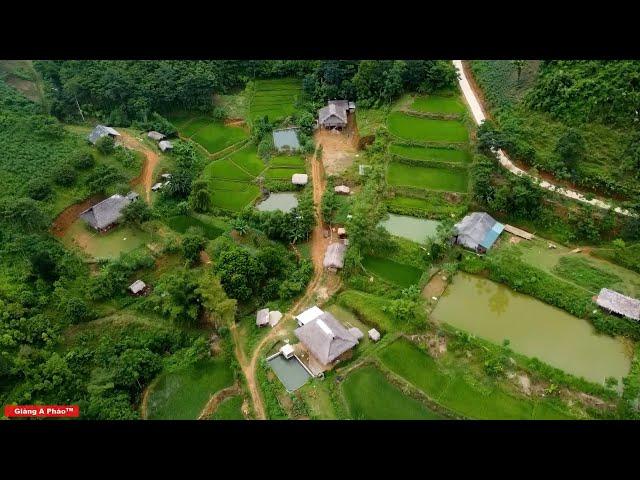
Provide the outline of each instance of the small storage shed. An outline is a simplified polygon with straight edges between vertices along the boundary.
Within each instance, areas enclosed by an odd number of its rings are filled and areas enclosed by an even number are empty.
[[[280,351],[285,358],[287,359],[291,358],[294,354],[294,350],[293,346],[289,344],[285,344],[285,345],[281,347]]]
[[[88,141],[95,145],[97,141],[101,138],[105,136],[110,136],[114,138],[121,135],[116,130],[111,127],[106,126],[102,125],[97,125],[88,136]]]
[[[270,311],[269,314],[269,318],[268,322],[271,327],[273,327],[277,325],[281,319],[282,319],[283,315],[280,311]]]
[[[292,179],[291,180],[293,185],[306,185],[308,181],[308,174],[303,174],[297,173],[292,175]]]
[[[160,141],[158,145],[161,151],[164,152],[173,148],[173,146],[171,142],[167,140],[162,140],[164,141]]]
[[[368,331],[368,335],[371,340],[375,342],[379,341],[380,337],[380,333],[374,328],[373,328]]]
[[[149,131],[148,134],[148,138],[151,138],[152,140],[159,141],[164,139],[165,137],[165,135],[159,132],[155,131]]]
[[[157,191],[163,188],[164,184],[160,182],[159,182],[155,184],[151,187],[152,191]]]
[[[259,328],[260,327],[267,325],[269,322],[269,309],[265,308],[265,309],[258,310],[256,316],[256,324]]]
[[[342,185],[341,185],[334,187],[334,189],[335,193],[340,194],[350,195],[350,189],[348,186]]]
[[[342,239],[344,239],[347,235],[346,229],[342,227],[339,227],[337,230],[338,237]]]
[[[346,246],[342,243],[337,242],[330,244],[327,248],[323,262],[323,266],[331,271],[335,271],[344,267],[344,258],[346,250]]]
[[[132,284],[128,287],[128,288],[131,293],[135,295],[138,295],[144,292],[146,285],[142,280],[137,280]]]

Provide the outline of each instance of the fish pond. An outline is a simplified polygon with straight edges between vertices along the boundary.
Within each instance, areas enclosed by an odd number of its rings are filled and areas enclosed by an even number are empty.
[[[298,206],[298,201],[295,193],[287,192],[280,193],[273,193],[265,200],[259,203],[256,208],[261,211],[272,211],[279,210],[286,213],[289,212]]]
[[[425,219],[402,215],[389,214],[389,218],[380,223],[386,230],[393,235],[405,238],[418,243],[424,243],[428,237],[434,236],[437,228],[440,223],[439,221]]]
[[[619,380],[629,372],[631,360],[627,345],[623,341],[609,336],[597,334],[590,323],[528,296],[520,294],[487,279],[459,272],[454,278],[432,313],[433,318],[498,344],[508,339],[513,350],[529,357],[534,357],[554,367],[596,383],[603,383],[608,376]]]

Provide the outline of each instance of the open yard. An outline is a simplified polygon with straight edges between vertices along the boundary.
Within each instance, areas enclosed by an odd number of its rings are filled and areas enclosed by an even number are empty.
[[[387,306],[389,302],[381,297],[355,290],[346,290],[339,294],[337,298],[337,302],[355,313],[360,321],[370,327],[374,327],[380,331],[385,332],[397,330],[401,325],[391,317],[391,316],[382,309]]]
[[[467,129],[462,122],[455,120],[440,120],[416,117],[412,116],[397,111],[389,114],[388,119],[388,124],[389,132],[393,135],[408,140],[423,142],[460,143],[467,142],[469,138]]]
[[[454,163],[467,163],[471,161],[471,156],[469,150],[426,147],[405,145],[393,143],[389,147],[389,152],[398,156],[416,160],[435,161]]]
[[[468,418],[481,419],[571,419],[567,415],[545,402],[516,397],[507,393],[497,385],[481,384],[462,369],[449,365],[445,367],[407,340],[399,339],[388,346],[378,354],[384,365],[425,393],[435,401],[444,407]]]
[[[413,102],[410,107],[413,110],[421,112],[449,114],[461,114],[466,111],[466,107],[460,98],[454,95],[447,96],[441,95],[427,95],[417,97]]]
[[[179,419],[192,420],[196,419],[211,396],[220,389],[230,386],[233,382],[233,374],[228,365],[228,359],[219,358],[199,362],[191,366],[174,372],[163,374],[154,385],[147,402],[147,415],[149,419]]]
[[[390,282],[402,287],[406,287],[418,283],[422,274],[420,270],[412,266],[398,263],[388,259],[384,258],[370,256],[366,256],[363,261],[363,265],[366,270]]]
[[[78,219],[74,223],[67,231],[62,240],[67,246],[73,246],[78,247],[91,257],[98,259],[104,258],[109,259],[116,258],[122,253],[129,252],[150,242],[152,238],[152,235],[135,227],[127,225],[122,225],[118,226],[106,233],[99,233],[88,227],[84,220]]]
[[[295,103],[302,93],[302,87],[300,79],[271,79],[267,80],[256,80],[254,83],[254,93],[250,103],[250,115],[252,120],[262,117],[267,116],[271,122],[289,116],[295,112]]]
[[[372,366],[365,366],[354,371],[346,378],[342,384],[343,393],[349,408],[350,416],[355,419],[380,420],[426,420],[443,418],[431,411],[420,402],[405,395],[396,387],[389,382],[379,370]]]
[[[466,170],[462,169],[454,169],[431,167],[421,167],[395,162],[390,162],[388,170],[388,184],[396,186],[406,186],[424,189],[457,192],[466,192],[468,188],[468,175]]]

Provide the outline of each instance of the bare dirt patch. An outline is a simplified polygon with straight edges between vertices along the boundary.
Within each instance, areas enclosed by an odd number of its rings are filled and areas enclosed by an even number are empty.
[[[318,129],[315,134],[316,145],[322,145],[322,163],[327,174],[332,175],[337,174],[342,172],[352,165],[356,154],[358,150],[358,143],[359,139],[355,122],[354,115],[349,115],[349,123],[346,129],[342,132],[335,130]]]
[[[441,272],[437,272],[431,279],[424,288],[422,292],[422,296],[427,299],[432,299],[432,297],[440,297],[446,288],[448,284],[448,280],[446,276]]]
[[[140,151],[145,155],[145,161],[140,175],[130,182],[132,186],[142,184],[145,191],[146,201],[150,203],[151,197],[151,188],[154,183],[154,171],[159,161],[159,157],[157,153],[145,145],[141,141],[136,139],[125,132],[121,132],[121,136],[120,140],[123,145],[133,150]]]

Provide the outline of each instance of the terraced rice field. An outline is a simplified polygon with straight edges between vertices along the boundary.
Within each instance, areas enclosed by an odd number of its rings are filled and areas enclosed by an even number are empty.
[[[290,180],[293,174],[298,173],[305,173],[305,168],[271,168],[265,173],[265,177],[269,179],[282,179],[280,180],[288,179]]]
[[[269,165],[272,167],[298,167],[305,168],[305,161],[302,157],[298,156],[278,156],[272,157],[269,161]]]
[[[411,105],[410,109],[420,112],[448,114],[461,114],[465,112],[466,108],[461,99],[457,96],[429,95],[417,97]]]
[[[468,188],[468,174],[466,170],[462,169],[452,169],[432,167],[421,167],[395,162],[390,162],[388,170],[387,179],[389,184],[395,186],[405,186],[433,190],[457,192],[466,192]]]
[[[266,116],[272,121],[286,117],[295,112],[295,102],[301,96],[302,90],[301,80],[296,79],[273,79],[269,80],[256,80],[254,85],[255,89],[250,105],[250,115],[252,120]]]
[[[392,144],[388,147],[390,153],[398,156],[415,160],[436,161],[452,163],[467,163],[471,161],[471,156],[468,150],[427,147],[396,144]]]
[[[223,150],[231,146],[248,138],[248,133],[246,129],[238,126],[227,126],[220,122],[215,122],[211,118],[203,117],[184,116],[177,116],[169,118],[176,127],[181,135],[195,141],[212,154]]]
[[[367,256],[363,260],[363,265],[366,270],[392,283],[402,287],[407,287],[418,283],[422,274],[420,270],[410,265],[401,264],[386,258]]]
[[[420,402],[403,394],[399,389],[389,382],[379,370],[372,366],[365,366],[349,374],[342,384],[342,390],[347,403],[350,415],[354,419],[385,420],[425,420],[442,418],[436,413],[431,411]]]
[[[496,385],[477,384],[462,370],[445,368],[428,355],[407,340],[401,339],[392,343],[379,353],[379,357],[385,366],[421,390],[442,406],[467,418],[484,419],[571,419],[569,415],[555,408],[544,401],[536,401],[514,396],[506,392]]]
[[[216,238],[224,232],[222,228],[194,217],[185,215],[181,215],[179,216],[170,217],[165,220],[165,222],[168,226],[179,233],[184,233],[191,227],[202,229],[206,238],[211,239]]]
[[[415,117],[397,111],[389,114],[388,119],[388,128],[390,133],[395,136],[403,139],[420,142],[459,143],[467,142],[469,138],[467,129],[461,121],[453,120],[445,120]]]
[[[235,395],[224,400],[219,404],[214,414],[211,418],[213,420],[244,420],[241,408],[243,403],[243,399],[240,395]]]

